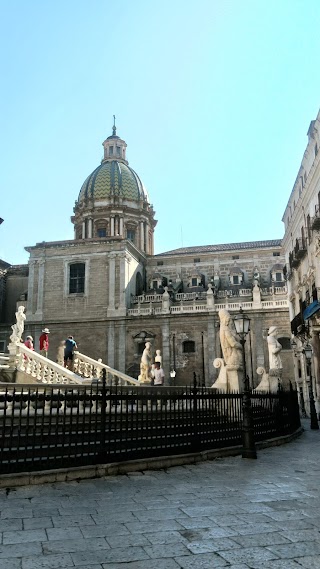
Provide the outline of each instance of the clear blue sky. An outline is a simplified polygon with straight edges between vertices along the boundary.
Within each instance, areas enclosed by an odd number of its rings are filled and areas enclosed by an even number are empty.
[[[70,217],[82,183],[101,161],[102,142],[111,132],[113,113],[117,116],[118,134],[126,140],[129,164],[139,173],[147,188],[158,219],[155,240],[157,253],[177,247],[252,240],[281,238],[283,234],[281,218],[295,179],[307,141],[306,133],[320,106],[319,56],[320,52],[320,2],[315,0],[125,0],[119,2],[107,0],[0,0],[1,116],[0,120],[1,194],[0,258],[14,264],[27,262],[28,256],[23,247],[40,242],[74,238]]]

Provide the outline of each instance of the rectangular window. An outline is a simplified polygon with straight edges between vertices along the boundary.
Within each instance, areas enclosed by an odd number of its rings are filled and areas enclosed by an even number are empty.
[[[158,281],[153,281],[153,289],[157,289],[158,287]]]
[[[192,278],[191,281],[191,286],[193,287],[198,286],[198,282],[197,278]]]
[[[132,242],[134,242],[135,235],[135,231],[133,230],[127,230],[127,239],[131,241]]]
[[[164,264],[163,261],[157,261],[157,266],[162,266]]]
[[[238,285],[239,283],[239,277],[238,275],[234,275],[233,278],[233,283],[234,285]]]
[[[80,293],[84,293],[85,277],[85,263],[76,263],[70,265],[69,292],[71,294]]]
[[[113,147],[109,147],[109,156],[113,156]]]
[[[0,341],[0,352],[3,353],[5,352],[5,341]]]
[[[273,252],[273,256],[280,256],[280,252]]]
[[[232,260],[236,260],[239,259],[239,255],[233,255],[232,258]]]
[[[121,149],[118,145],[116,148],[116,153],[119,158],[121,154]]]
[[[200,258],[195,258],[194,261],[194,263],[200,263]]]
[[[100,228],[102,229],[98,229],[97,234],[99,238],[107,237],[106,236],[106,229],[104,228]]]
[[[281,282],[283,280],[282,275],[282,273],[280,272],[276,272],[276,280],[277,282]]]

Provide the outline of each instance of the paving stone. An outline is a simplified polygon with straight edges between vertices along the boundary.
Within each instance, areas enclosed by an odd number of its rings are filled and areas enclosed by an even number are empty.
[[[135,517],[142,522],[172,519],[186,518],[187,516],[181,509],[177,508],[167,508],[165,509],[160,509],[151,511],[145,510],[146,511],[139,510],[134,513]],[[92,517],[95,519],[95,516]]]
[[[237,534],[240,535],[252,535],[260,533],[269,533],[278,532],[283,528],[279,528],[279,525],[275,523],[271,523],[267,524],[247,524],[239,526],[233,526],[234,529],[237,530]]]
[[[132,533],[140,533],[144,534],[149,532],[154,533],[158,531],[180,530],[183,529],[183,525],[181,525],[185,523],[185,520],[179,519],[179,522],[173,519],[165,520],[164,521],[160,520],[159,521],[146,523],[147,522],[133,522],[125,523],[125,527]]]
[[[23,520],[21,519],[8,519],[4,520],[0,520],[0,532],[7,531],[22,530],[23,528]]]
[[[79,527],[73,527],[69,528],[48,528],[46,531],[48,540],[64,540],[75,539],[80,538],[81,539],[83,535]]]
[[[301,560],[304,558],[300,558],[300,559],[296,561],[294,560],[287,560],[289,559],[283,560],[273,560],[268,562],[258,563],[250,563],[250,568],[253,569],[302,569]]]
[[[212,539],[229,537],[237,535],[237,532],[232,528],[223,528],[215,527],[217,528],[212,528],[185,530],[180,532],[182,536],[191,541],[199,541]]]
[[[269,546],[268,549],[279,557],[284,559],[297,558],[306,556],[319,555],[320,553],[320,541],[317,542],[313,541],[308,541],[306,542],[302,542],[292,543],[284,545]]]
[[[222,558],[218,554],[214,553],[208,553],[204,554],[201,554],[189,556],[175,558],[175,560],[181,569],[212,569],[216,567],[226,567],[230,568],[229,564]],[[247,566],[244,568],[247,569]]]
[[[211,552],[216,552],[220,550],[235,549],[240,549],[240,545],[234,541],[228,538],[224,538],[220,539],[216,539],[197,541],[191,542],[187,544],[187,548],[194,554],[206,553]]]
[[[207,517],[203,517],[201,518],[179,518],[179,524],[185,528],[185,529],[202,528],[206,528],[211,529],[209,528],[220,527],[209,518]]]
[[[0,559],[0,569],[21,569],[21,559],[5,559],[7,560]]]
[[[233,539],[234,541],[243,547],[250,547],[265,546],[269,545],[278,544],[289,543],[289,540],[284,537],[281,534],[272,532],[272,533],[257,534],[241,536],[235,536]]]
[[[4,545],[0,546],[0,559],[17,558],[25,556],[40,555],[42,554],[42,548],[40,543],[28,542],[30,543],[19,543],[11,545]]]
[[[144,561],[140,561],[128,563],[114,563],[102,564],[103,569],[179,569],[180,566],[172,559],[167,558],[163,560],[159,559],[154,560],[150,559]],[[91,565],[87,568],[91,569]]]
[[[23,520],[23,529],[25,530],[38,529],[44,529],[53,527],[53,523],[51,517],[38,517],[34,518],[27,518]]]
[[[118,523],[124,523],[137,521],[137,517],[134,516],[132,512],[116,512],[116,509],[111,512],[105,512],[105,514],[92,514],[92,518],[96,524],[100,524],[113,523],[117,524]]]
[[[16,508],[12,507],[14,508],[8,508],[2,509],[0,518],[2,520],[16,518],[32,518],[33,516],[33,512],[31,508]]]
[[[84,565],[96,564],[125,563],[132,563],[130,562],[149,559],[149,556],[142,547],[130,547],[128,548],[121,548],[105,550],[85,552],[72,553],[71,556],[76,567]]]
[[[76,526],[84,526],[95,525],[95,521],[93,519],[91,515],[86,515],[70,516],[66,515],[64,516],[52,516],[52,522],[54,527],[65,528]]]
[[[105,537],[114,535],[118,536],[122,536],[131,535],[131,534],[124,524],[107,525],[99,524],[101,525],[80,526],[81,532],[85,538],[98,537]]]
[[[293,542],[310,541],[315,541],[320,540],[320,532],[316,529],[303,529],[299,530],[285,530],[281,532],[281,535],[285,537],[289,540]]]
[[[156,558],[175,557],[184,556],[190,554],[190,552],[186,546],[182,543],[170,543],[172,544],[145,546],[144,549],[150,558]]]
[[[43,544],[43,551],[45,554],[60,553],[68,553],[80,551],[91,551],[103,549],[111,549],[107,542],[103,538],[99,538],[87,539],[82,538],[80,539],[74,539],[60,540],[48,541]]]
[[[106,537],[107,542],[111,548],[117,548],[122,547],[125,545],[126,547],[150,545],[150,542],[145,536],[137,534],[131,534],[124,536],[119,536],[115,535]]]
[[[6,545],[22,543],[31,542],[42,542],[47,540],[47,536],[45,530],[35,529],[36,530],[31,530],[13,531],[3,532],[3,544]]]
[[[180,542],[183,543],[187,543],[187,540],[180,532],[176,531],[173,531],[169,532],[164,532],[146,533],[145,535],[148,540],[150,546],[150,543],[154,545],[163,544],[176,543]]]
[[[320,567],[320,555],[315,555],[317,556],[307,556],[302,558],[298,558],[297,561],[300,565],[301,564],[304,569],[319,569]],[[284,569],[286,569],[285,566]]]
[[[36,557],[32,556],[27,558],[22,558],[22,569],[63,569],[71,567],[74,567],[73,561],[70,554],[66,554],[62,555],[40,555]]]
[[[277,559],[278,555],[267,549],[262,547],[256,547],[252,548],[241,548],[234,550],[229,550],[219,551],[219,555],[231,563],[247,563],[249,566],[251,562],[260,562],[273,559]]]

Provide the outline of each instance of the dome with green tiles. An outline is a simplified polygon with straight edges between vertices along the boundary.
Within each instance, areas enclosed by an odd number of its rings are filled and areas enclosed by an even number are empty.
[[[78,200],[79,202],[88,198],[92,198],[95,200],[105,200],[112,196],[118,196],[125,199],[135,201],[144,201],[149,202],[148,194],[141,180],[135,171],[129,167],[126,161],[121,160],[113,160],[108,158],[90,174],[83,184],[80,191]],[[109,137],[109,142],[111,138],[117,139],[117,137]],[[115,141],[116,145],[117,150],[117,141]]]

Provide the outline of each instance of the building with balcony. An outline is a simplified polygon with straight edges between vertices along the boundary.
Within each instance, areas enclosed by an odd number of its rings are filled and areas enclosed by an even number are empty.
[[[309,387],[306,372],[306,365],[303,349],[306,342],[311,341],[313,348],[313,390],[318,406],[320,399],[320,346],[319,342],[320,322],[320,265],[319,261],[320,251],[320,145],[320,111],[315,120],[311,121],[307,134],[308,141],[296,179],[283,216],[285,231],[283,242],[283,247],[286,263],[285,273],[287,280],[291,331],[295,341],[295,377],[301,396],[307,404],[309,398],[308,391]]]
[[[292,371],[285,260],[280,239],[261,241],[180,248],[154,255],[155,213],[147,191],[140,177],[129,165],[126,155],[127,143],[117,136],[115,124],[111,135],[103,142],[104,156],[102,161],[85,180],[80,190],[71,219],[74,226],[74,240],[43,242],[25,248],[30,254],[29,264],[24,268],[24,279],[19,281],[16,273],[16,289],[11,282],[5,302],[5,308],[0,325],[0,341],[4,346],[8,343],[17,303],[26,303],[26,333],[34,336],[36,349],[41,331],[45,326],[51,330],[49,357],[55,360],[59,343],[70,334],[76,338],[80,351],[96,359],[100,358],[112,367],[138,377],[141,354],[146,341],[151,341],[154,350],[161,349],[164,372],[168,381],[170,369],[176,371],[176,384],[190,383],[195,371],[201,383],[211,386],[217,374],[212,361],[221,355],[219,336],[219,309],[226,308],[235,316],[241,305],[251,318],[251,335],[247,343],[249,376],[254,386],[259,382],[256,367],[268,367],[266,335],[270,326],[277,325],[283,349],[284,381],[292,379]],[[14,271],[8,268],[6,280],[14,279]]]

